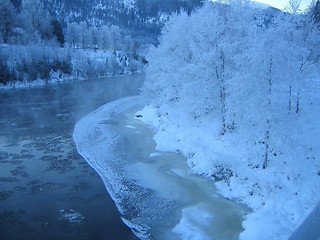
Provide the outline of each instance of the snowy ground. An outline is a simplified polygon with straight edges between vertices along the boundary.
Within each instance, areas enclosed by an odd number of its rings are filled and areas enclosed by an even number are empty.
[[[142,116],[142,120],[150,124],[158,130],[155,139],[158,151],[178,151],[184,154],[188,159],[188,165],[197,174],[216,180],[215,184],[219,193],[228,198],[233,199],[251,208],[253,213],[248,214],[243,224],[244,230],[240,236],[242,240],[253,240],[288,239],[294,231],[320,202],[320,174],[318,161],[320,154],[318,145],[320,132],[317,121],[319,117],[318,104],[318,97],[314,97],[311,105],[305,104],[298,119],[289,126],[278,125],[280,129],[273,129],[278,135],[273,137],[274,150],[267,169],[262,169],[263,155],[257,149],[256,143],[250,141],[250,127],[231,135],[217,138],[214,123],[198,125],[178,119],[179,125],[176,125],[174,120],[157,115],[157,109],[151,106],[147,106],[141,111],[137,113]],[[308,101],[310,102],[311,96],[318,96],[310,92]]]
[[[59,78],[55,78],[53,75],[53,77],[50,81],[50,83],[46,83],[44,80],[40,79],[28,82],[29,81],[25,81],[21,82],[22,81],[11,82],[5,85],[1,85],[0,83],[0,90],[6,90],[17,89],[33,87],[33,88],[38,87],[40,87],[49,84],[58,84],[62,82],[71,81],[72,81],[75,79],[71,77],[64,77],[63,79]],[[83,78],[82,80],[84,80]]]

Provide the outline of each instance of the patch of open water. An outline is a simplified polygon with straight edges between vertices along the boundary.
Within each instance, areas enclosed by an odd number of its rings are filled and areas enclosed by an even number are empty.
[[[123,239],[136,239],[130,230],[123,223],[117,210],[98,176],[95,172],[77,152],[72,139],[73,125],[83,116],[104,103],[126,96],[137,94],[143,75],[99,79],[69,83],[32,89],[24,89],[0,92],[0,222],[0,234],[2,240],[25,239],[98,239],[118,240]],[[71,218],[65,218],[67,212],[72,217],[78,217],[78,221],[70,221]]]

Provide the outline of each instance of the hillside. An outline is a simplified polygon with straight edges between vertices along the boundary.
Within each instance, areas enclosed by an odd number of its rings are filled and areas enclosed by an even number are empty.
[[[165,152],[181,152],[187,159],[188,165],[194,172],[211,180],[223,196],[249,207],[253,211],[246,216],[240,239],[287,239],[319,202],[320,178],[319,150],[318,146],[320,133],[318,121],[320,115],[319,98],[320,85],[319,76],[319,26],[311,15],[299,15],[280,12],[272,17],[264,11],[252,7],[250,2],[241,1],[228,5],[208,4],[190,16],[184,14],[173,16],[165,27],[159,46],[150,51],[149,62],[142,94],[150,99],[150,105],[137,114],[157,130],[156,136],[157,150]],[[184,231],[179,232],[182,239],[188,239]],[[181,224],[187,220],[182,219]]]
[[[86,1],[80,0],[71,1],[61,0],[0,0],[0,15],[3,20],[0,24],[0,84],[12,83],[17,81],[25,83],[41,79],[47,83],[53,78],[78,78],[80,74],[82,78],[89,78],[93,76],[104,76],[110,74],[126,74],[142,71],[147,62],[141,49],[147,49],[149,44],[156,44],[162,26],[172,12],[178,12],[182,10],[191,11],[203,3],[199,0],[182,0],[166,1],[154,0],[150,1],[142,0],[133,1],[99,0]],[[75,56],[83,56],[81,68]],[[60,52],[60,56],[55,56],[55,52]]]
[[[132,36],[137,36],[137,35],[150,37],[156,40],[160,33],[160,29],[169,15],[174,12],[180,12],[182,9],[190,12],[194,9],[202,5],[202,1],[198,0],[168,0],[164,1],[158,0],[97,0],[88,1],[78,0],[73,1],[63,0],[44,0],[45,4],[52,14],[63,21],[76,22],[86,21],[91,25],[99,26],[104,25],[111,25],[111,24],[119,26],[122,30],[129,31]]]

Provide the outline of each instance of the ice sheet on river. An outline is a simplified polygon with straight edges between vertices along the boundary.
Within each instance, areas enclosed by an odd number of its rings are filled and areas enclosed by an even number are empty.
[[[146,104],[146,99],[139,97],[131,97],[122,99],[105,105],[83,118],[76,124],[73,136],[77,146],[78,151],[99,174],[103,180],[106,187],[121,213],[123,220],[134,232],[141,239],[171,240],[178,239],[195,239],[199,240],[212,239],[238,239],[239,234],[242,230],[243,213],[245,210],[241,207],[216,195],[213,183],[192,174],[189,169],[184,158],[176,153],[163,153],[155,152],[155,144],[152,139],[153,135],[152,130],[145,124],[135,118],[135,113]]]

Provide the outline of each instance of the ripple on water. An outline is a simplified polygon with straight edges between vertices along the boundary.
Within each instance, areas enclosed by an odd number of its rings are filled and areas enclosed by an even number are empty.
[[[89,183],[82,181],[80,182],[76,185],[72,187],[71,192],[76,193],[80,192],[81,191],[88,191],[89,189]]]
[[[57,183],[51,182],[42,183],[39,181],[32,181],[27,184],[30,188],[31,186],[31,192],[34,194],[41,192],[49,192],[58,190],[62,189],[66,187],[66,184],[61,183]]]
[[[15,177],[0,177],[0,182],[5,183],[12,183],[19,182],[19,180]]]
[[[20,209],[21,210],[13,211],[9,211],[7,210],[0,212],[0,223],[6,223],[13,224],[18,223],[21,217],[27,213],[24,210]]]
[[[29,177],[29,174],[25,171],[25,167],[23,166],[18,166],[16,169],[12,170],[11,169],[11,174],[14,176],[19,176],[25,178]]]
[[[14,192],[12,191],[1,191],[0,194],[0,201],[4,201],[11,197],[12,195],[13,197]]]
[[[4,161],[2,160],[7,160],[9,158],[9,154],[6,152],[0,152],[0,162]]]

